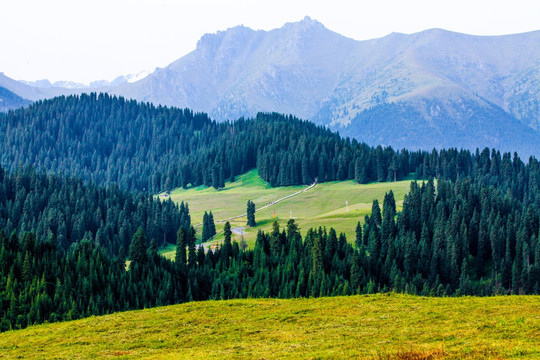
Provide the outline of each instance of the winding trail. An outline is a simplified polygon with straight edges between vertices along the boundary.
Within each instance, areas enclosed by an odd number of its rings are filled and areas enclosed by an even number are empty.
[[[286,196],[276,200],[255,210],[255,212],[258,212],[273,206],[283,201],[306,192],[310,190],[316,186],[318,182],[315,179],[315,182],[309,186],[295,193]],[[247,216],[247,212],[242,214],[224,219],[214,220],[217,222],[222,223]],[[243,235],[247,233],[244,232],[245,227],[236,227],[231,229],[232,232],[239,235]],[[204,243],[199,245],[203,245],[206,251],[207,249],[206,245],[211,241],[212,241],[215,236],[219,235],[223,231],[220,231],[211,238]],[[200,224],[192,225],[196,228],[202,226],[202,223],[198,223]]]

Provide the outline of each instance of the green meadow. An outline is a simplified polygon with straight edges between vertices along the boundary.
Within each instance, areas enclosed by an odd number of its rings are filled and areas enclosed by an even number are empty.
[[[257,227],[244,229],[245,235],[233,234],[233,240],[241,241],[242,235],[249,245],[253,244],[258,230],[269,231],[275,218],[279,221],[281,226],[285,226],[286,222],[292,217],[304,231],[312,227],[326,226],[335,228],[338,233],[342,232],[346,234],[349,241],[354,240],[356,223],[363,220],[364,216],[370,213],[373,200],[378,199],[381,204],[385,194],[393,190],[399,212],[404,196],[408,192],[410,185],[410,180],[385,183],[375,183],[362,185],[349,181],[321,183],[309,190],[256,213]],[[169,195],[174,202],[188,202],[192,219],[192,224],[201,224],[204,211],[212,211],[215,219],[218,233],[213,241],[219,243],[224,238],[220,235],[224,224],[217,221],[246,213],[246,202],[251,199],[256,205],[257,209],[284,197],[303,190],[308,186],[277,187],[273,188],[266,184],[258,175],[256,169],[238,177],[234,183],[226,183],[226,187],[218,191],[214,189],[203,186],[185,189],[176,189]],[[230,221],[232,227],[242,227],[246,225],[247,219],[243,217]],[[197,227],[199,234],[202,227]],[[161,194],[162,199],[167,197]]]
[[[88,359],[103,358],[126,359],[422,359],[527,359],[540,358],[540,296],[432,298],[393,294],[378,294],[361,296],[281,300],[275,299],[256,299],[194,302],[178,305],[126,312],[61,323],[39,325],[0,334],[0,358],[11,359]]]

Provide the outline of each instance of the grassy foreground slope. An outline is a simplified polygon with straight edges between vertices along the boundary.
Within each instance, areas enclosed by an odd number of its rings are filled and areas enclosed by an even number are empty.
[[[244,237],[249,243],[254,241],[258,230],[270,230],[273,222],[274,209],[281,226],[285,226],[291,215],[304,231],[310,228],[319,226],[334,227],[338,233],[345,232],[350,242],[354,240],[356,223],[370,213],[373,200],[378,199],[381,204],[385,194],[391,190],[393,191],[399,208],[405,195],[410,187],[410,180],[386,183],[375,183],[363,185],[357,184],[352,180],[338,182],[330,182],[318,184],[310,190],[256,213],[256,219],[258,226],[252,229],[246,228]],[[176,189],[171,194],[171,200],[178,202],[183,201],[188,202],[193,224],[197,224],[202,222],[204,211],[213,211],[215,221],[218,234],[223,226],[216,221],[246,213],[246,204],[248,200],[254,201],[257,209],[276,200],[302,190],[307,186],[270,187],[258,175],[257,170],[252,170],[238,177],[234,183],[227,183],[225,188],[219,191],[203,186],[187,189]],[[247,219],[243,217],[230,222],[232,226],[242,227],[246,225]],[[216,241],[223,240],[217,235]],[[239,240],[240,236],[236,235],[234,239]]]
[[[277,358],[302,359],[358,358],[423,359],[468,358],[475,359],[540,358],[540,296],[429,298],[392,294],[289,300],[261,299],[195,302],[179,305],[127,312],[63,323],[41,325],[0,334],[0,358],[156,358],[177,359],[273,359]]]

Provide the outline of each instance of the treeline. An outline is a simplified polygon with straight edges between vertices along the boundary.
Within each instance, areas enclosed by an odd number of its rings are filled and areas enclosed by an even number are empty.
[[[181,109],[160,107],[103,94],[62,97],[37,102],[27,108],[0,114],[0,130],[4,135],[0,140],[0,161],[11,172],[21,164],[34,166],[45,171],[78,177],[102,185],[116,184],[123,189],[154,193],[179,187],[206,185],[220,189],[229,181],[250,169],[257,168],[261,177],[273,186],[311,184],[317,178],[319,182],[352,179],[360,183],[400,180],[416,170],[418,178],[435,176],[454,180],[469,175],[483,164],[482,154],[453,149],[429,152],[423,151],[410,152],[406,150],[396,151],[390,147],[371,147],[353,140],[341,138],[338,134],[306,121],[278,114],[259,114],[253,119],[241,119],[231,122],[217,123],[209,119],[207,115]],[[495,153],[500,162],[504,160],[500,153]]]
[[[50,236],[46,241],[38,241],[33,233],[25,233],[20,239],[15,231],[8,238],[4,231],[0,231],[0,331],[22,328],[32,324],[78,319],[83,317],[133,309],[170,304],[184,300],[184,295],[175,291],[182,289],[181,284],[172,282],[180,280],[175,271],[174,264],[157,254],[154,240],[148,248],[142,229],[134,235],[134,239],[141,237],[148,252],[144,266],[133,261],[130,271],[126,271],[126,263],[123,251],[113,257],[99,245],[86,239],[76,243],[67,252],[59,251],[54,236]]]
[[[422,184],[412,183],[411,192],[405,199],[403,212],[396,215],[395,201],[392,192],[385,195],[382,212],[377,201],[362,227],[358,222],[356,245],[349,243],[344,234],[338,235],[334,229],[309,229],[303,239],[294,220],[290,220],[282,231],[276,221],[270,234],[259,232],[254,249],[247,251],[231,240],[230,224],[225,224],[223,245],[215,250],[195,246],[195,229],[181,227],[177,234],[176,262],[172,262],[158,255],[155,240],[148,245],[142,227],[134,234],[130,247],[130,263],[127,271],[123,252],[113,258],[96,243],[85,240],[77,243],[66,253],[59,252],[53,235],[41,243],[32,233],[25,233],[20,239],[14,231],[9,238],[0,231],[0,330],[14,329],[46,321],[51,322],[195,300],[270,297],[282,298],[331,296],[393,291],[432,296],[515,294],[540,294],[540,256],[538,203],[523,206],[520,201],[494,188],[471,184],[468,180],[455,182],[439,181],[436,187],[431,180]]]
[[[4,136],[0,138],[1,162],[9,171],[15,171],[20,164],[31,165],[49,172],[82,178],[102,185],[117,184],[123,189],[156,192],[162,187],[160,173],[166,173],[170,163],[176,162],[177,158],[200,147],[202,139],[197,134],[212,123],[205,114],[195,114],[189,110],[172,109],[129,101],[104,94],[84,94],[80,96],[59,97],[49,100],[39,101],[24,109],[20,109],[0,115],[0,130]]]
[[[310,184],[318,177],[320,182],[356,178],[358,182],[384,181],[402,177],[409,173],[408,152],[398,153],[390,148],[372,148],[364,144],[342,139],[339,135],[309,122],[278,114],[260,114],[254,119],[241,119],[228,123],[217,123],[209,119],[206,114],[197,114],[187,109],[158,107],[104,94],[61,97],[37,102],[27,108],[0,114],[0,130],[5,136],[0,139],[1,161],[11,172],[20,164],[30,164],[50,172],[75,176],[101,184],[117,183],[123,189],[156,192],[180,187],[204,185],[224,188],[225,181],[256,167],[263,178],[274,186],[281,185]]]
[[[395,222],[395,202],[391,193],[385,197],[382,214],[378,204],[374,203],[371,216],[366,216],[363,229],[358,224],[356,243],[359,250],[357,261],[361,265],[358,282],[351,280],[353,288],[371,282],[375,291],[385,291],[389,289],[417,294],[454,295],[536,294],[540,293],[540,282],[539,203],[524,203],[495,187],[473,184],[467,179],[454,182],[439,181],[436,188],[431,180],[421,186],[413,182],[410,193],[405,197],[402,211]]]
[[[0,166],[0,229],[4,229],[8,235],[15,230],[21,233],[32,232],[41,242],[52,236],[59,250],[65,251],[73,244],[85,238],[97,243],[111,254],[117,254],[121,247],[127,251],[131,238],[139,226],[142,226],[149,238],[154,239],[160,244],[167,242],[174,243],[177,229],[181,226],[188,228],[190,224],[189,207],[183,203],[179,206],[171,201],[160,201],[149,195],[139,192],[127,192],[114,185],[106,188],[74,178],[66,178],[40,173],[30,168],[20,168],[10,174]]]

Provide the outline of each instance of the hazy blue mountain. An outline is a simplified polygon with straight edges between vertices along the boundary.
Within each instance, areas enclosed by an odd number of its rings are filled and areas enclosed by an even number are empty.
[[[495,146],[505,150],[514,149],[527,153],[539,153],[538,135],[540,121],[540,31],[506,36],[474,36],[433,29],[410,35],[394,33],[379,39],[360,41],[349,39],[327,29],[318,22],[307,18],[300,22],[288,24],[272,31],[257,31],[244,27],[238,27],[202,37],[194,51],[163,69],[158,69],[143,80],[113,88],[113,92],[145,101],[167,105],[185,106],[210,113],[211,117],[222,120],[254,115],[257,111],[274,111],[294,114],[370,143],[421,148],[448,146]],[[509,139],[510,133],[521,140]],[[385,119],[378,119],[376,114],[385,115]],[[369,118],[370,126],[362,126]]]
[[[320,106],[322,100],[332,93],[336,85],[336,80],[340,77],[357,42],[330,31],[316,21],[306,19],[302,22],[287,24],[281,28],[270,31],[257,31],[241,26],[213,34],[204,35],[197,44],[197,49],[163,69],[158,69],[143,80],[113,90],[117,93],[142,100],[167,105],[181,105],[209,112],[211,116],[219,120],[232,119],[248,115],[254,115],[259,111],[275,111],[294,114],[303,118],[311,118]]]
[[[69,81],[57,81],[53,83],[46,79],[34,81],[28,81],[20,80],[21,83],[34,87],[47,89],[49,88],[53,88],[78,89],[82,89],[90,87],[86,84]]]
[[[69,94],[80,93],[83,89],[71,89],[60,87],[48,86],[50,87],[42,86],[47,83],[51,83],[47,80],[40,80],[39,82],[41,86],[37,86],[29,85],[19,81],[14,80],[8,77],[3,73],[0,72],[0,86],[21,97],[22,98],[34,101],[47,98],[51,98],[56,96]]]
[[[179,106],[207,112],[217,120],[235,119],[242,116],[252,116],[261,110],[292,114],[330,127],[345,135],[352,136],[370,143],[414,148],[495,146],[505,150],[515,149],[527,153],[539,153],[540,111],[540,31],[504,36],[475,36],[434,29],[408,35],[396,33],[378,39],[357,41],[328,30],[320,23],[307,17],[299,22],[286,24],[281,28],[268,31],[257,31],[241,26],[203,36],[193,52],[137,81],[121,79],[84,90],[105,91],[157,104]],[[59,91],[56,87],[19,91],[3,84],[0,75],[0,84],[25,98],[35,99],[47,92],[54,93]],[[522,139],[516,143],[509,135]],[[67,89],[71,94],[81,89]]]
[[[27,105],[31,103],[30,101],[22,98],[10,91],[0,86],[0,112],[4,112],[9,110],[19,108]]]

